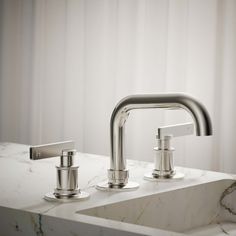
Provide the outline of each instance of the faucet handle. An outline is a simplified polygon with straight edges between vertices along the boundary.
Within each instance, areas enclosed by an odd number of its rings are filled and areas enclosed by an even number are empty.
[[[190,135],[194,133],[194,127],[193,123],[182,123],[184,124],[179,124],[167,126],[159,127],[158,130],[157,139],[164,139],[164,137],[169,136],[174,137],[178,137],[188,135]]]
[[[153,148],[156,152],[155,162],[154,165],[154,169],[152,173],[145,174],[145,179],[149,180],[153,180],[180,179],[184,177],[184,174],[180,173],[176,173],[174,169],[173,156],[174,148],[172,148],[170,142],[173,137],[177,137],[194,134],[193,133],[194,131],[194,127],[193,123],[183,123],[185,124],[180,124],[168,126],[159,127],[158,130],[158,134],[156,135],[157,141],[157,147]]]
[[[61,142],[42,145],[32,146],[30,148],[30,160],[36,160],[60,156],[60,165],[56,166],[57,178],[57,186],[53,193],[47,193],[44,198],[50,201],[64,201],[73,200],[71,201],[85,199],[89,197],[89,194],[80,190],[78,187],[78,170],[79,166],[73,163],[77,153],[74,148],[75,144],[73,141],[64,141],[66,142]]]
[[[59,156],[61,156],[63,150],[73,150],[75,147],[75,145],[74,141],[63,141],[65,142],[60,142],[47,144],[41,145],[31,146],[30,149],[30,159],[32,160],[36,160],[48,158]]]

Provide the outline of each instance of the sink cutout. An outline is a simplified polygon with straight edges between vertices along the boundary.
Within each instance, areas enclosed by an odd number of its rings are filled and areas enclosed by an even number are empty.
[[[199,236],[202,235],[225,235],[236,232],[236,215],[232,214],[228,210],[221,206],[220,201],[222,194],[235,180],[221,180],[199,185],[151,195],[134,199],[106,205],[79,211],[77,213],[116,221],[170,231],[182,233],[189,235]],[[223,199],[225,205],[230,208],[236,210],[236,191],[234,191]]]

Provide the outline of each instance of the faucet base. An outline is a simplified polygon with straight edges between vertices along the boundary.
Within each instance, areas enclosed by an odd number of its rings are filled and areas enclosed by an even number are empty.
[[[104,182],[100,183],[96,185],[96,189],[104,191],[132,191],[137,189],[138,187],[139,189],[139,184],[135,182],[128,182],[127,184],[123,185],[112,185],[107,182]]]
[[[174,175],[167,176],[153,175],[153,173],[148,173],[144,175],[144,179],[150,181],[171,181],[180,180],[184,178],[184,174],[182,173],[176,172],[178,173],[172,174]]]
[[[88,198],[89,198],[89,193],[81,191],[77,194],[75,194],[67,196],[66,195],[64,196],[56,196],[54,192],[52,192],[45,194],[44,198],[45,200],[50,201],[64,202],[79,201],[84,200]]]

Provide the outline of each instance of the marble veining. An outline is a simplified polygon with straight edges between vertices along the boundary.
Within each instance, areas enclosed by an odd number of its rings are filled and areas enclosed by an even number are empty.
[[[9,143],[0,143],[0,164],[2,168],[0,175],[1,196],[0,201],[0,220],[1,235],[93,235],[156,235],[167,236],[188,235],[215,235],[211,232],[219,232],[235,236],[235,216],[220,204],[220,197],[235,180],[235,176],[226,174],[180,167],[177,167],[177,171],[183,172],[185,176],[184,180],[172,182],[147,182],[142,178],[145,173],[152,171],[153,163],[127,160],[127,164],[130,171],[130,180],[140,182],[140,187],[137,191],[125,192],[100,192],[93,187],[99,182],[107,180],[107,168],[109,168],[109,157],[80,153],[78,157],[79,169],[79,184],[80,188],[90,193],[91,197],[87,201],[64,203],[47,202],[43,198],[45,193],[53,191],[56,184],[55,165],[59,162],[59,158],[54,158],[37,161],[29,161],[29,146],[25,145]],[[231,209],[236,209],[235,203],[236,191],[225,195],[222,201]]]
[[[233,182],[229,187],[225,189],[221,196],[220,201],[220,205],[231,214],[234,215],[236,215],[236,210],[231,206],[227,206],[227,205],[224,201],[225,197],[230,194],[234,192],[236,189],[236,182]]]
[[[102,206],[82,211],[78,213],[93,216],[135,224],[177,232],[184,232],[194,228],[202,227],[203,226],[217,223],[222,221],[221,216],[221,208],[219,204],[219,200],[222,193],[227,186],[231,185],[232,180],[222,180],[187,188],[178,189],[130,200]],[[235,217],[234,221],[236,221]]]
[[[207,236],[211,235],[218,236],[224,236],[228,235],[235,236],[236,234],[236,232],[235,223],[221,222],[223,223],[218,223],[209,225],[196,230],[196,229],[185,232],[186,235],[199,236]]]

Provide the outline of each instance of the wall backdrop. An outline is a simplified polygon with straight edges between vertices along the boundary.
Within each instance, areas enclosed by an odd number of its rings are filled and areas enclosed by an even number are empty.
[[[109,123],[111,112],[118,101],[125,95],[143,93],[186,92],[202,101],[208,109],[212,119],[214,131],[214,137],[200,137],[192,136],[177,138],[172,142],[175,149],[175,164],[183,166],[224,171],[236,173],[236,27],[236,1],[230,0],[83,0],[0,0],[0,141],[36,144],[74,139],[79,151],[105,155],[109,155]],[[159,126],[191,121],[190,116],[183,111],[144,110],[132,112],[126,124],[126,157],[133,159],[152,161],[154,154],[153,148],[156,144],[155,135]]]

